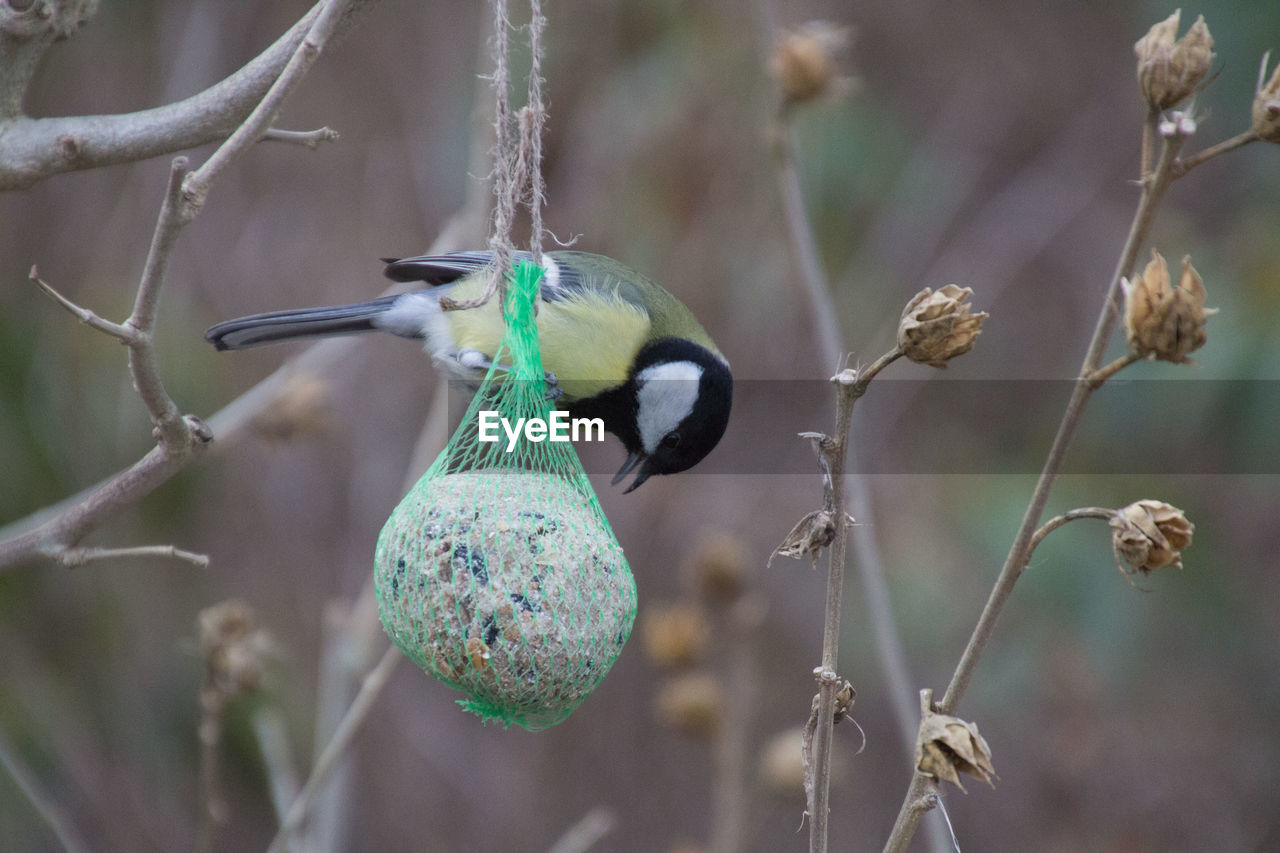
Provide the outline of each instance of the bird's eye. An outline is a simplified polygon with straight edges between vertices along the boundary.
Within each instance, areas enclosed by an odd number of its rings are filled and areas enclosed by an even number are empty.
[[[664,448],[672,449],[678,446],[680,442],[680,436],[678,432],[670,432],[662,438],[660,443]]]

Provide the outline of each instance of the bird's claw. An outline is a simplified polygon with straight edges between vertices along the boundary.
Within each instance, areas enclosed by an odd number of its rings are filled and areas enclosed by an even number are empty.
[[[564,392],[559,386],[556,374],[550,371],[545,371],[544,381],[546,385],[545,398],[554,401],[558,400],[562,397]]]

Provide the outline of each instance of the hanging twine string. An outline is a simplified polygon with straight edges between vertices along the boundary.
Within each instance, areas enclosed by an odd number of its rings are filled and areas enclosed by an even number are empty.
[[[521,158],[527,165],[527,192],[524,202],[531,216],[529,250],[536,263],[541,263],[543,232],[542,209],[545,203],[545,182],[541,171],[542,161],[542,142],[546,116],[542,90],[543,80],[541,70],[543,54],[542,37],[546,22],[541,10],[541,0],[530,0],[531,18],[529,29],[529,40],[532,59],[528,82],[527,106],[520,113]]]
[[[490,277],[484,292],[477,298],[466,300],[440,299],[443,310],[464,310],[485,304],[496,294],[505,306],[507,283],[515,247],[511,232],[520,205],[529,211],[531,224],[529,250],[536,262],[540,262],[544,230],[541,207],[545,204],[545,182],[541,172],[542,144],[546,113],[542,93],[542,38],[546,23],[541,11],[541,0],[530,0],[531,18],[528,30],[532,61],[528,84],[528,103],[514,115],[510,103],[510,24],[507,0],[490,0],[494,26],[490,41],[490,54],[494,68],[492,83],[495,94],[493,173],[495,202],[488,245],[493,257]]]

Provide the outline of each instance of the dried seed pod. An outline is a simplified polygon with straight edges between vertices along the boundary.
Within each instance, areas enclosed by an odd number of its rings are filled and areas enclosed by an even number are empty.
[[[198,618],[200,650],[205,663],[208,683],[221,695],[226,698],[257,689],[261,683],[269,662],[276,654],[275,643],[267,632],[259,626],[252,607],[237,599],[230,599],[200,611]]]
[[[642,618],[642,638],[646,654],[655,664],[672,668],[685,666],[695,661],[705,649],[711,633],[710,624],[700,607],[685,602],[647,607]]]
[[[1207,339],[1206,322],[1218,309],[1205,309],[1206,294],[1201,277],[1191,264],[1189,255],[1183,258],[1181,275],[1177,288],[1172,287],[1166,261],[1157,251],[1152,250],[1152,258],[1141,275],[1132,281],[1124,278],[1122,285],[1125,297],[1125,330],[1130,349],[1139,356],[1181,363],[1189,361],[1188,354],[1204,345]]]
[[[747,583],[749,554],[740,537],[726,530],[717,530],[703,534],[689,559],[686,571],[707,598],[719,602],[731,602],[741,595]]]
[[[1181,551],[1191,545],[1194,527],[1181,510],[1167,503],[1144,498],[1116,511],[1110,521],[1113,546],[1119,569],[1126,574],[1139,572],[1145,575],[1155,570],[1169,566],[1181,567]]]
[[[312,374],[302,373],[290,379],[285,389],[273,405],[260,412],[250,423],[250,429],[254,435],[270,445],[280,445],[297,438],[320,435],[330,428],[332,417],[330,406],[328,381]]]
[[[1268,57],[1264,56],[1259,73],[1258,85],[1252,105],[1252,129],[1262,140],[1280,144],[1280,63],[1276,66],[1270,79],[1264,83],[1266,79],[1266,66]]]
[[[1135,43],[1134,50],[1137,57],[1137,78],[1144,97],[1154,109],[1161,110],[1172,107],[1193,94],[1209,70],[1214,58],[1212,37],[1201,15],[1181,39],[1175,39],[1180,21],[1180,8],[1168,18],[1152,26],[1148,33]]]
[[[951,782],[965,791],[957,773],[966,773],[993,785],[992,779],[995,775],[989,746],[978,730],[976,723],[966,722],[959,718],[930,711],[922,719],[916,744],[915,759],[917,769],[941,781]]]
[[[778,40],[771,64],[772,70],[779,83],[785,103],[789,105],[815,100],[831,92],[843,82],[838,73],[837,57],[847,46],[849,32],[847,28],[839,27],[826,22],[815,21],[806,23],[796,30],[785,31]]]
[[[899,325],[897,341],[905,356],[915,362],[945,369],[945,362],[972,349],[984,321],[989,315],[985,312],[974,313],[968,300],[973,296],[972,289],[949,284],[935,291],[927,287],[914,296],[904,309]]]
[[[721,721],[724,691],[719,679],[714,675],[703,673],[691,673],[673,678],[665,683],[660,690],[655,701],[659,718],[668,726],[692,735],[709,736],[717,730]]]
[[[782,796],[803,796],[804,786],[803,729],[799,725],[780,732],[768,739],[761,750],[759,762],[761,778],[770,792]]]

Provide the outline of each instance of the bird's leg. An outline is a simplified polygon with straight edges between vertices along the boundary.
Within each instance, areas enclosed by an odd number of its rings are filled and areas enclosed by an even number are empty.
[[[483,374],[492,368],[498,373],[510,373],[510,366],[505,364],[499,364],[494,368],[494,363],[490,357],[481,351],[470,349],[464,349],[457,352],[453,357],[454,361],[463,368],[469,371],[475,371]],[[559,387],[557,375],[550,371],[545,371],[544,378],[547,388],[545,395],[548,400],[558,400],[563,394],[563,390]]]

